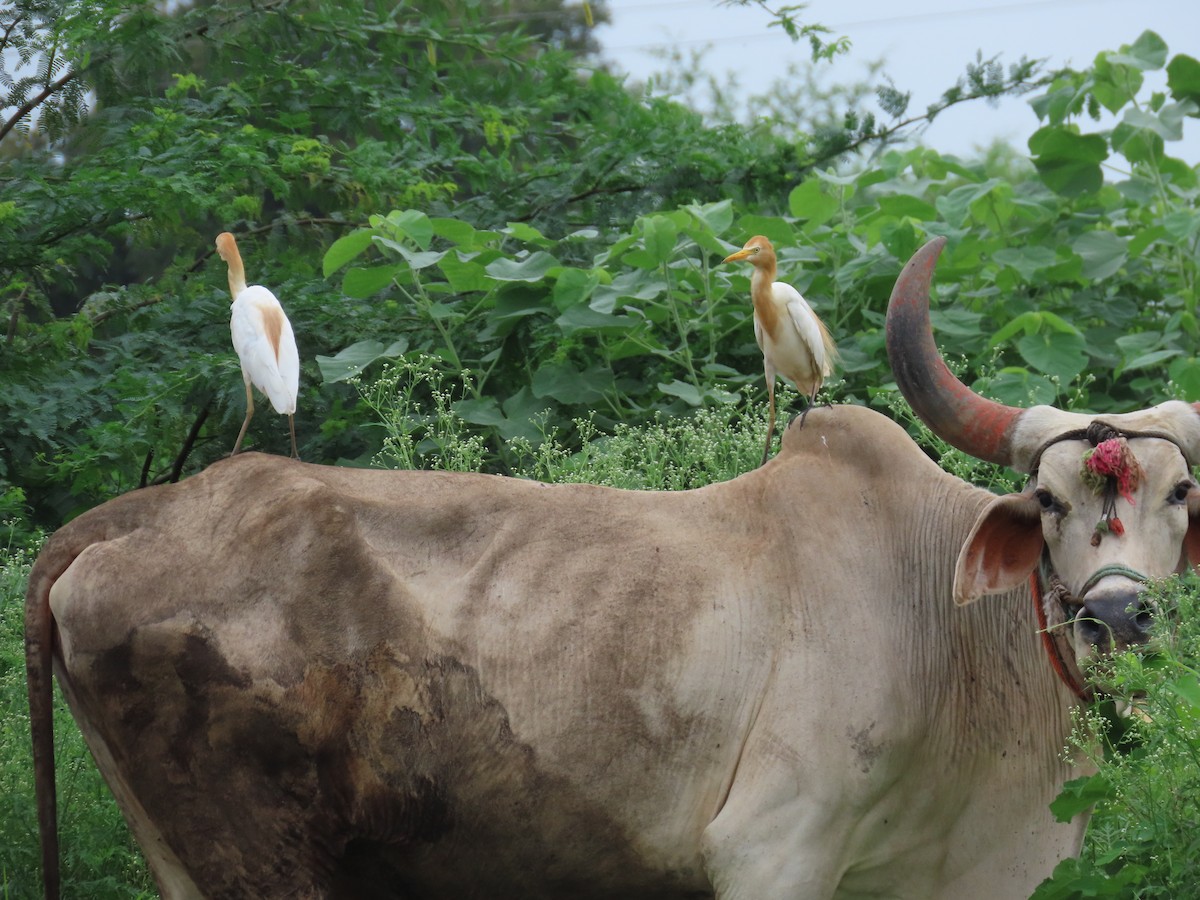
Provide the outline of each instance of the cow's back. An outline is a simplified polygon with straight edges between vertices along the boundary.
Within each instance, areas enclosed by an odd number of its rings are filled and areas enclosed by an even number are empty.
[[[746,583],[742,567],[754,564],[763,539],[741,512],[724,509],[720,492],[656,495],[448,473],[385,473],[330,469],[248,454],[218,464],[182,484],[127,496],[63,529],[54,541],[65,545],[113,511],[121,512],[121,533],[87,546],[50,591],[62,646],[64,688],[91,744],[112,759],[108,776],[127,813],[208,896],[302,896],[315,885],[345,896],[705,896],[698,836],[719,808],[770,663],[771,609],[760,609],[762,586]]]

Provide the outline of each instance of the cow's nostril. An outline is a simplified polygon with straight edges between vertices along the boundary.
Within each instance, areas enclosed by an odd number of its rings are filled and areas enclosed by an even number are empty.
[[[1093,646],[1102,645],[1106,646],[1111,643],[1111,629],[1101,621],[1088,615],[1087,608],[1081,610],[1076,620],[1076,627],[1078,636],[1087,643]]]
[[[1135,628],[1142,634],[1143,638],[1148,638],[1150,633],[1153,622],[1153,612],[1148,606],[1142,605],[1134,618]]]
[[[1149,605],[1143,601],[1138,592],[1123,591],[1115,593],[1098,594],[1087,598],[1077,617],[1076,624],[1078,637],[1104,651],[1115,645],[1119,649],[1143,643],[1148,639],[1153,619],[1153,612]]]

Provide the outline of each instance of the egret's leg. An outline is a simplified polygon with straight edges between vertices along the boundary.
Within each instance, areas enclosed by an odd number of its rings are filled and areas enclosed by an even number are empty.
[[[775,423],[775,392],[774,379],[772,376],[768,381],[769,418],[763,457],[761,464],[765,464],[769,457]]]
[[[294,418],[293,414],[289,414],[288,416],[291,441],[292,458],[299,460],[294,425]]]
[[[813,392],[807,396],[807,403],[801,414],[798,428],[803,428],[804,423],[807,415],[815,403],[815,399],[818,388],[814,388]]]
[[[246,381],[247,410],[246,415],[233,449],[230,456],[234,455],[238,453],[254,412],[254,407],[251,384]]]

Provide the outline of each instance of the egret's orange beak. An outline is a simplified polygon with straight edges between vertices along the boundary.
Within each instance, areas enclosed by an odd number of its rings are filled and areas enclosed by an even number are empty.
[[[722,259],[722,264],[733,262],[740,261],[748,258],[755,248],[744,248]]]

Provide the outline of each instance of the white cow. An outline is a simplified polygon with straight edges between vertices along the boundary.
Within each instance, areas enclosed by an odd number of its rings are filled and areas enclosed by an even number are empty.
[[[551,486],[496,476],[340,469],[247,453],[180,483],[133,492],[79,517],[51,538],[32,572],[27,603],[28,669],[48,897],[58,892],[50,706],[51,666],[166,898],[656,898],[1023,898],[1081,843],[1082,823],[1055,823],[1047,806],[1074,768],[1062,760],[1078,676],[1068,626],[1056,628],[1047,654],[1027,578],[1042,563],[1053,624],[1082,607],[1081,652],[1140,635],[1139,580],[1179,570],[1197,539],[1189,517],[1200,416],[1183,403],[1144,412],[1104,419],[1114,428],[1155,434],[1126,441],[1143,473],[1129,501],[1080,480],[1084,440],[1047,441],[1086,422],[1051,411],[986,407],[984,417],[934,426],[984,456],[1038,470],[1029,492],[999,499],[939,470],[890,419],[860,407],[813,410],[769,464],[727,483],[679,493],[628,492],[584,485]],[[938,245],[918,253],[897,286],[893,337],[904,343],[909,312],[919,318]],[[899,381],[920,409],[925,375],[905,362]],[[1126,533],[1091,543],[1094,526],[1117,516]],[[952,601],[1002,593],[962,608]],[[979,422],[1004,421],[979,439]]]

